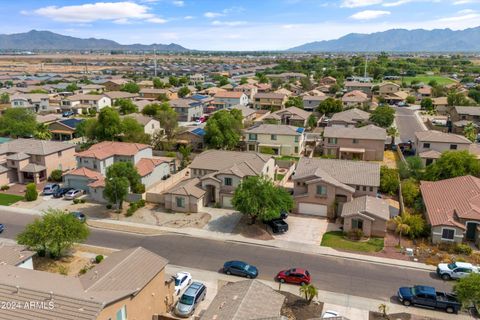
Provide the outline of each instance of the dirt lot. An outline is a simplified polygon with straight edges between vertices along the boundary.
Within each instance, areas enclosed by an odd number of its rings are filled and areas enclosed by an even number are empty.
[[[318,318],[322,313],[323,307],[323,303],[319,302],[313,302],[309,304],[306,300],[298,296],[288,292],[280,291],[280,293],[286,297],[285,301],[281,311],[281,314],[285,316],[291,320],[297,320]]]
[[[247,216],[243,216],[235,228],[233,232],[235,234],[239,234],[245,237],[250,238],[261,240],[273,240],[274,238],[268,231],[263,223],[258,222],[254,225],[250,225],[250,220]]]
[[[83,268],[85,270],[91,266],[91,259],[97,255],[88,251],[75,250],[73,254],[62,258],[58,260],[54,260],[49,258],[36,256],[34,258],[34,267],[36,270],[45,271],[53,273],[57,273],[65,275],[73,276],[77,276]]]
[[[399,158],[397,152],[391,151],[393,150],[388,150],[384,151],[384,159],[381,163],[382,167],[384,165],[390,168],[396,169]]]

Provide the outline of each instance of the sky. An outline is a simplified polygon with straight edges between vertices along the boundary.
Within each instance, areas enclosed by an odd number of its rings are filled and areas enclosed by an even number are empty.
[[[47,30],[61,34],[84,38],[94,37],[114,40],[122,44],[143,43],[176,43],[190,49],[207,50],[282,50],[313,41],[336,39],[349,33],[371,33],[395,28],[416,29],[436,29],[449,28],[456,30],[480,26],[480,0],[243,0],[239,1],[227,0],[106,0],[99,2],[93,0],[70,0],[66,1],[54,0],[0,0],[0,33],[7,34],[25,32],[33,29],[40,30]]]

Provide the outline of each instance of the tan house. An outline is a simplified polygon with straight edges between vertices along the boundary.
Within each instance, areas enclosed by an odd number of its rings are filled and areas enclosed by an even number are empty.
[[[188,127],[181,127],[176,135],[176,139],[177,143],[185,145],[190,145],[194,151],[203,150],[205,142],[204,137],[206,132],[202,127],[196,126],[192,126]]]
[[[369,123],[370,113],[357,108],[353,108],[344,111],[333,114],[327,126],[338,126],[351,127],[355,127]]]
[[[0,285],[5,289],[0,292],[1,301],[15,301],[19,303],[31,305],[33,296],[36,304],[35,313],[29,308],[2,309],[2,316],[6,319],[18,319],[35,320],[39,319],[52,320],[62,319],[69,320],[101,320],[110,319],[125,320],[129,319],[144,320],[151,320],[155,316],[165,315],[173,303],[174,284],[165,278],[165,267],[169,261],[141,247],[111,253],[108,257],[81,276],[75,277],[17,267],[9,265],[0,265]]]
[[[357,90],[360,91],[364,92],[368,96],[370,97],[372,93],[372,86],[373,86],[371,82],[348,81],[346,81],[344,85],[345,89],[349,92]]]
[[[449,108],[448,105],[448,101],[447,97],[438,97],[432,99],[433,105],[438,114],[446,114]]]
[[[440,158],[441,154],[446,151],[457,151],[470,150],[471,141],[464,137],[456,134],[446,133],[434,130],[428,130],[430,131],[416,132],[415,136],[414,146],[416,155],[420,157],[425,165],[431,165],[436,159]]]
[[[299,156],[303,153],[305,146],[305,137],[304,128],[301,128],[289,125],[265,124],[257,124],[244,130],[243,137],[248,151],[264,152],[267,153],[266,150],[272,150],[277,155]]]
[[[75,95],[69,96],[65,99],[61,101],[61,106],[60,106],[63,111],[73,111],[79,114],[86,114],[92,109],[98,112],[105,107],[111,107],[111,99],[105,95],[83,94],[77,94]]]
[[[387,136],[385,128],[381,128],[374,125],[370,125],[359,128],[353,127],[330,126],[325,128],[324,133],[323,151],[324,155],[334,156],[335,158],[342,159],[356,160],[377,161],[383,161],[385,144]]]
[[[284,105],[287,100],[287,96],[283,94],[271,93],[262,93],[258,92],[260,93],[255,94],[253,104],[255,109],[264,109],[274,111],[279,110],[284,108]]]
[[[235,92],[241,92],[245,94],[248,98],[250,102],[252,102],[255,95],[258,91],[258,89],[255,85],[251,84],[243,84],[245,85],[240,85],[235,87],[233,90]]]
[[[135,98],[139,97],[139,94],[126,92],[122,91],[108,91],[110,92],[106,92],[103,94],[111,99],[112,106],[113,104],[114,106],[116,102],[121,99],[132,100]]]
[[[459,134],[463,134],[464,127],[470,123],[472,123],[478,128],[480,124],[480,111],[478,106],[456,106],[451,109],[450,113],[452,125],[453,132]]]
[[[341,215],[343,219],[343,228],[344,232],[348,232],[353,229],[357,229],[362,231],[364,236],[368,237],[372,236],[377,237],[384,237],[386,234],[387,222],[390,218],[389,204],[385,200],[370,196],[363,196],[355,198],[349,202],[343,204]]]
[[[129,81],[125,79],[121,78],[117,79],[112,79],[102,83],[102,84],[105,88],[105,91],[120,91],[123,85],[127,84]]]
[[[309,111],[312,112],[316,110],[319,106],[321,102],[322,102],[328,98],[328,96],[324,95],[307,95],[303,96],[303,107],[305,111]]]
[[[262,119],[265,123],[289,125],[300,127],[306,127],[308,119],[312,113],[296,107],[290,107],[285,109],[276,111],[269,114]]]
[[[346,92],[342,98],[342,101],[344,108],[364,108],[368,107],[370,100],[367,94],[359,90],[353,90],[355,91]]]
[[[426,210],[426,217],[428,224],[432,226],[431,235],[433,243],[445,242],[450,243],[473,242],[480,246],[480,212],[479,208],[480,190],[480,179],[473,176],[463,176],[434,182],[428,181],[422,181],[420,187]]]
[[[141,98],[144,99],[150,99],[155,100],[159,99],[162,95],[165,95],[169,100],[178,99],[178,97],[177,93],[171,90],[167,89],[166,89],[144,88],[142,89],[141,89],[139,93]]]
[[[379,87],[378,92],[379,96],[383,97],[388,96],[401,90],[401,86],[395,83],[387,82],[385,83],[383,83],[378,86]]]
[[[198,212],[202,209],[203,205],[204,196],[207,191],[201,188],[201,182],[199,178],[192,178],[190,179],[184,180],[179,183],[165,192],[164,198],[165,208],[169,210],[173,210],[175,212],[180,212],[193,213]]]
[[[125,116],[124,115],[124,119],[126,117],[131,118],[135,120],[144,127],[144,133],[151,135],[158,133],[162,133],[163,131],[158,120],[152,118],[139,113],[133,113]]]
[[[342,206],[354,198],[367,195],[375,198],[380,184],[380,164],[371,162],[328,159],[316,158],[308,158],[302,157],[299,161],[293,178],[294,186],[295,213],[313,215],[322,217],[335,218],[342,212]]]

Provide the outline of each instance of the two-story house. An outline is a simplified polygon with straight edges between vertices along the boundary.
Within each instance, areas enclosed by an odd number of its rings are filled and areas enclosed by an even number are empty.
[[[54,170],[68,171],[75,167],[75,145],[69,143],[31,139],[16,139],[0,144],[0,185],[18,182],[22,184],[30,182],[39,183],[46,180]]]
[[[11,108],[24,108],[36,113],[40,111],[47,111],[49,107],[49,94],[15,94],[10,98]]]
[[[446,151],[457,151],[470,150],[470,146],[472,145],[471,141],[463,136],[455,134],[445,133],[433,130],[417,132],[416,131],[414,144],[415,154],[420,157],[426,166],[432,164],[436,159],[440,158],[441,154]]]
[[[79,114],[88,114],[89,110],[93,109],[98,112],[105,107],[111,107],[111,100],[109,97],[102,95],[93,95],[77,94],[75,95],[69,96],[61,101],[61,109],[65,111],[73,111]]]
[[[303,96],[302,101],[303,99],[303,107],[305,111],[313,112],[314,111],[319,107],[320,103],[327,99],[329,97],[327,96],[323,94],[324,95],[307,95]]]
[[[157,133],[161,133],[164,131],[161,127],[159,121],[151,117],[149,117],[139,113],[133,113],[131,114],[126,115],[122,118],[131,118],[135,120],[141,125],[142,125],[144,129],[144,133],[151,135],[153,135]]]
[[[121,99],[128,100],[132,100],[138,97],[139,95],[135,93],[131,93],[122,91],[108,91],[110,92],[105,92],[104,95],[111,99],[111,104],[114,105],[115,105],[116,102]]]
[[[356,90],[345,93],[342,98],[342,101],[344,108],[363,108],[368,107],[370,100],[367,94],[359,90]]]
[[[214,100],[215,99],[211,96],[209,95],[195,94],[191,96],[188,98],[194,100],[200,104],[201,104],[204,113],[208,113],[212,111],[215,111],[215,107],[212,104]]]
[[[300,127],[306,127],[308,119],[312,113],[296,107],[290,107],[285,109],[276,111],[269,114],[262,119],[265,123],[289,125]]]
[[[172,108],[177,112],[179,121],[190,122],[198,120],[203,114],[203,108],[202,103],[189,98],[180,98],[169,101]]]
[[[249,102],[253,102],[255,94],[257,94],[258,90],[258,89],[255,85],[251,84],[242,84],[244,85],[239,85],[234,88],[233,91],[236,92],[241,92],[248,96]]]
[[[344,111],[333,114],[328,124],[330,126],[356,127],[369,123],[370,113],[357,108],[353,108]]]
[[[247,151],[252,151],[268,153],[272,152],[276,155],[298,156],[302,154],[305,147],[305,132],[304,128],[297,127],[289,125],[265,124],[258,124],[244,130],[244,139]]]
[[[372,93],[372,86],[373,86],[371,82],[348,81],[346,81],[344,85],[345,88],[347,92],[355,91],[356,90],[361,91],[366,94],[369,98],[370,97]]]
[[[126,79],[121,78],[118,78],[114,79],[110,79],[100,83],[101,84],[105,87],[105,91],[120,91],[123,85],[127,84],[129,81]]]
[[[452,132],[459,134],[463,134],[464,127],[470,123],[473,123],[475,126],[480,127],[480,108],[473,106],[456,106],[451,109],[450,113],[452,124]]]
[[[213,104],[216,108],[216,110],[220,110],[230,108],[236,105],[242,105],[246,106],[249,102],[248,96],[242,92],[238,91],[226,91],[224,92],[219,92],[215,94]]]
[[[279,110],[284,108],[285,103],[287,100],[287,96],[283,94],[269,93],[265,93],[259,92],[254,95],[254,103],[253,101],[254,108],[274,111]]]
[[[401,86],[395,83],[389,82],[384,82],[386,83],[381,83],[378,87],[378,95],[382,97],[388,96],[401,90]]]
[[[376,161],[383,161],[385,144],[387,136],[385,129],[372,125],[361,127],[346,127],[336,126],[326,127],[324,131],[323,151],[324,155],[331,156],[340,159]]]
[[[244,178],[251,176],[264,176],[270,179],[274,178],[275,164],[274,158],[270,155],[262,154],[254,152],[241,152],[217,150],[207,150],[197,156],[189,166],[191,178],[180,183],[168,190],[164,193],[165,207],[174,211],[181,212],[196,212],[204,206],[217,205],[227,208],[231,208],[233,195],[236,188]]]
[[[293,178],[294,186],[295,213],[313,215],[331,218],[337,218],[342,211],[343,204],[352,201],[353,198],[364,196],[375,197],[380,185],[380,164],[372,162],[330,159],[312,158],[301,157],[299,161]]]

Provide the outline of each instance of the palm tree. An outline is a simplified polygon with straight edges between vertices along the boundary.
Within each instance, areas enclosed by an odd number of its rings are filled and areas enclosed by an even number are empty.
[[[179,151],[182,157],[181,163],[181,167],[184,168],[187,166],[190,160],[190,157],[192,149],[190,145],[183,145],[179,147]]]
[[[391,149],[393,149],[393,145],[395,144],[395,137],[399,135],[399,130],[398,132],[397,128],[392,126],[387,129],[387,135],[391,137]]]
[[[408,233],[410,230],[410,226],[406,223],[406,219],[402,216],[404,215],[398,215],[393,219],[396,224],[396,231],[399,235],[399,241],[398,246],[401,246],[401,241],[402,235]]]
[[[314,285],[310,284],[303,284],[300,288],[299,290],[301,295],[303,295],[305,296],[305,300],[310,304],[315,297],[318,297],[318,290]]]
[[[308,117],[307,121],[307,125],[312,131],[317,125],[317,121],[316,117],[312,114]]]
[[[46,124],[42,123],[40,123],[39,125],[38,123],[36,130],[34,134],[34,138],[41,140],[51,140],[52,138],[52,134],[49,130],[48,126]]]
[[[477,137],[477,134],[475,126],[472,122],[469,122],[464,128],[464,136],[472,142],[476,142],[475,141]]]

